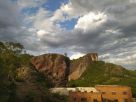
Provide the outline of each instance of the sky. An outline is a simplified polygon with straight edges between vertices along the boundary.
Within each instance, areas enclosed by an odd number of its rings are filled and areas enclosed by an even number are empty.
[[[72,59],[80,57],[88,53],[95,52],[99,54],[99,59],[104,61],[113,63],[121,65],[129,69],[136,69],[136,0],[0,0],[0,41],[8,41],[19,42],[24,45],[28,53],[36,55],[47,53],[58,53],[62,54],[66,53]]]

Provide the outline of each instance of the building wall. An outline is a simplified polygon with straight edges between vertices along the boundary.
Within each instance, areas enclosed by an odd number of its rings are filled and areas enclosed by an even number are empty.
[[[97,92],[88,92],[86,91],[82,92],[84,91],[69,92],[69,102],[132,102],[132,95],[131,88],[126,86],[110,85],[99,85],[94,87],[97,89]],[[82,98],[85,99],[87,100],[82,101]],[[97,100],[94,100],[95,99]]]
[[[67,88],[61,87],[59,88],[50,88],[50,92],[53,93],[59,93],[61,95],[69,95],[69,93],[70,91],[75,92],[79,91],[82,92],[99,92],[95,89],[97,88],[91,87],[81,87],[71,88]]]
[[[102,100],[101,93],[97,92],[93,93],[95,92],[88,92],[90,93],[84,92],[70,92],[69,97],[69,102],[94,102],[94,100],[97,100],[98,102],[102,102]],[[82,100],[85,99],[87,100]]]
[[[112,85],[98,85],[100,86],[96,86],[95,88],[102,93],[102,98],[108,100],[115,101],[113,100],[118,100],[118,102],[131,102],[132,100],[132,95],[131,88],[126,86],[122,86]]]

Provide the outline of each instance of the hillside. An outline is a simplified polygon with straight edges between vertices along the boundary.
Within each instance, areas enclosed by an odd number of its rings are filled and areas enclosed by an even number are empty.
[[[81,57],[78,59],[72,60],[70,64],[70,71],[69,80],[75,80],[79,78],[83,73],[86,69],[87,67],[91,62],[98,61],[98,54],[96,53],[89,53],[85,55],[86,56]]]
[[[102,61],[96,61],[98,62],[93,62],[88,65],[85,71],[79,79],[75,80],[73,80],[69,81],[68,85],[72,87],[80,86],[85,87],[90,86],[94,86],[100,84],[106,85],[110,84],[111,86],[111,84],[122,85],[127,85],[132,87],[133,94],[136,98],[136,83],[135,85],[136,79],[136,71],[128,70],[119,65],[112,64],[110,63],[106,63]]]
[[[6,42],[0,42],[0,102],[67,102],[67,98],[65,96],[61,96],[57,94],[53,94],[48,91],[49,88],[53,86],[52,81],[50,80],[45,76],[41,73],[39,73],[30,63],[30,59],[34,56],[27,54],[24,48],[20,43]]]

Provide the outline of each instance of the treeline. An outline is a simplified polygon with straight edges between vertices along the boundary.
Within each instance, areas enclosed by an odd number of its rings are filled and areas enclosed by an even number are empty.
[[[15,86],[16,73],[17,75],[16,70],[22,66],[29,66],[29,61],[32,56],[28,54],[26,54],[26,52],[24,48],[20,43],[8,42],[0,42],[0,102],[11,102],[11,98],[14,98],[15,87],[16,85]]]

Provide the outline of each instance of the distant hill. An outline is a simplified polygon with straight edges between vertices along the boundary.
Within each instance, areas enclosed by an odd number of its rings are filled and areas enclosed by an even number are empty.
[[[83,87],[94,86],[99,84],[107,85],[111,84],[110,85],[114,84],[119,85],[124,85],[131,86],[132,88],[133,94],[136,98],[136,83],[135,85],[136,79],[136,71],[128,70],[123,67],[119,65],[117,65],[110,63],[106,63],[103,61],[93,61],[95,62],[90,62],[90,65],[89,63],[87,67],[86,65],[86,69],[81,76],[81,77],[76,80],[70,80],[68,84],[68,86],[77,87],[75,86],[81,87],[79,86]],[[78,63],[80,63],[79,61]]]

